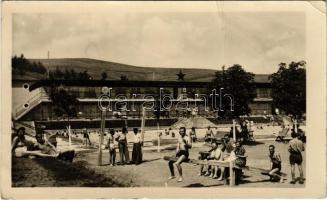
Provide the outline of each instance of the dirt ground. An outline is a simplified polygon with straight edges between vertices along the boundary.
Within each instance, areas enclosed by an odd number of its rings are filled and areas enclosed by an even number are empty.
[[[173,155],[175,151],[169,151],[166,150],[159,153],[154,151],[144,151],[144,161],[141,165],[109,166],[108,163],[108,153],[106,150],[103,155],[103,166],[96,166],[97,156],[97,152],[81,154],[76,160],[87,160],[90,167],[98,174],[102,174],[107,177],[110,177],[113,181],[134,186],[151,187],[212,187],[217,186],[226,187],[223,183],[223,181],[217,181],[217,180],[202,176],[198,176],[199,170],[199,166],[191,164],[182,164],[183,167],[184,181],[180,183],[176,183],[176,179],[168,181],[169,173],[167,162],[162,159],[164,155]],[[268,151],[268,146],[273,143],[276,147],[276,150],[281,154],[282,160],[282,171],[287,174],[287,180],[283,183],[279,183],[269,182],[269,177],[262,175],[258,170],[244,171],[244,178],[238,187],[279,187],[283,188],[294,187],[304,187],[304,184],[302,185],[298,183],[294,185],[289,184],[290,178],[290,166],[288,160],[289,154],[287,150],[287,144],[277,143],[273,141],[264,141],[252,146],[244,145],[248,155],[247,162],[248,166],[266,169],[269,168]],[[197,145],[201,147],[193,148],[190,153],[190,158],[196,159],[199,151],[208,149],[209,147],[201,145]],[[297,171],[296,174],[298,178],[298,171]],[[120,157],[117,155],[118,161]],[[305,162],[305,154],[304,156],[304,164]]]

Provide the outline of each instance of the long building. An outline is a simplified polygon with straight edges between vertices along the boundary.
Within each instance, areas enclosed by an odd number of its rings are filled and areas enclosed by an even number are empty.
[[[56,80],[55,84],[65,89],[68,93],[73,94],[77,97],[77,102],[76,107],[78,112],[76,117],[72,120],[84,119],[91,120],[100,119],[101,113],[99,106],[99,98],[105,94],[103,88],[111,88],[110,93],[110,97],[105,97],[103,103],[110,98],[111,106],[111,111],[106,112],[106,119],[113,119],[117,117],[117,113],[130,119],[140,119],[142,115],[142,108],[147,101],[150,108],[153,102],[144,94],[150,95],[158,94],[162,87],[162,94],[169,94],[172,102],[172,108],[168,111],[163,113],[162,118],[176,118],[188,115],[192,107],[197,109],[197,115],[209,118],[216,118],[215,112],[206,107],[203,99],[194,96],[195,93],[202,94],[206,94],[207,88],[210,82],[199,82],[185,81],[176,79],[176,81],[126,80],[88,80],[84,81],[76,80]],[[53,81],[45,80],[33,81],[27,82],[23,80],[13,81],[13,109],[12,111],[13,119],[24,121],[45,121],[60,120],[61,118],[57,117],[54,111],[54,107],[49,97],[50,91]],[[272,109],[271,87],[269,79],[269,75],[255,75],[256,97],[250,106],[252,115],[268,115],[272,113]],[[189,109],[180,109],[181,100],[188,105]],[[154,111],[147,111],[146,116],[149,118],[154,118]],[[122,99],[118,94],[123,94],[127,99]]]

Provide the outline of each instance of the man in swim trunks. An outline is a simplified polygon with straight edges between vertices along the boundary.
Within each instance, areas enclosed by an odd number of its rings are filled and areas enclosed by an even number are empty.
[[[281,158],[280,154],[276,153],[275,151],[275,147],[274,145],[270,145],[269,148],[270,167],[269,176],[270,174],[270,180],[272,181],[277,180],[279,179],[281,183],[282,181],[283,183],[283,178],[280,178],[281,177],[277,174],[281,172]]]
[[[174,165],[177,169],[179,176],[178,182],[184,181],[183,180],[181,163],[187,161],[189,158],[189,150],[192,146],[192,142],[190,138],[190,136],[186,136],[186,128],[184,127],[180,127],[179,131],[180,135],[178,139],[178,141],[176,151],[176,157],[179,159],[175,162],[176,161],[169,161],[168,163],[171,175],[168,179],[173,179],[175,178],[174,167]]]
[[[291,135],[293,139],[289,142],[289,146],[288,151],[290,152],[290,156],[289,158],[291,167],[291,171],[292,179],[290,183],[293,184],[297,183],[296,182],[295,177],[295,164],[296,166],[297,164],[300,175],[300,178],[299,183],[302,184],[304,183],[303,173],[302,164],[303,159],[302,157],[302,153],[304,150],[304,145],[302,141],[297,138],[297,134],[294,132],[292,132]]]

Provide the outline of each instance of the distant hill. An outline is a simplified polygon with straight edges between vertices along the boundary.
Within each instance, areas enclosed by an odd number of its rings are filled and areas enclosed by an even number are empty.
[[[66,69],[73,69],[77,72],[82,72],[86,70],[94,79],[101,79],[101,74],[105,71],[107,74],[107,79],[114,80],[119,80],[121,76],[127,76],[128,80],[147,80],[168,81],[173,81],[177,80],[177,75],[181,68],[170,68],[148,67],[143,67],[135,66],[112,62],[93,59],[83,58],[61,58],[59,59],[27,59],[33,62],[40,62],[47,68],[54,70],[58,68],[63,71]],[[214,77],[216,70],[206,69],[198,69],[182,68],[182,72],[187,75],[185,75],[185,81],[211,81]],[[34,77],[32,72],[27,75],[29,76],[22,76],[18,74],[14,73],[13,76],[13,80],[17,79],[34,80],[41,79],[40,75],[35,73]],[[256,75],[255,80],[259,82],[268,82],[267,75]]]

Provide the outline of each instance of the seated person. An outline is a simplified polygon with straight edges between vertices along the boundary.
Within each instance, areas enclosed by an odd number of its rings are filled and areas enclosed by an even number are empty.
[[[211,149],[209,151],[199,152],[200,153],[199,160],[210,160],[214,157],[211,155],[213,155],[216,148],[216,146],[213,142],[211,145],[212,145]],[[210,166],[207,167],[207,171],[204,171],[204,166],[206,165],[200,165],[200,171],[199,176],[205,175],[208,176],[211,174]]]
[[[169,168],[171,175],[168,179],[173,179],[175,178],[174,167],[176,167],[179,175],[178,183],[179,182],[183,181],[182,170],[181,163],[189,160],[189,150],[192,146],[192,142],[189,136],[186,135],[186,128],[184,127],[180,127],[179,132],[180,136],[179,136],[177,145],[176,150],[176,157],[179,159],[175,162],[176,161],[170,161],[168,162]]]
[[[12,154],[16,157],[32,156],[45,157],[51,157],[67,161],[72,162],[73,158],[74,158],[75,154],[74,150],[70,151],[61,152],[57,151],[55,147],[50,143],[44,140],[42,136],[42,134],[37,134],[36,137],[37,142],[36,143],[32,141],[25,138],[25,128],[21,127],[23,128],[18,129],[17,134],[17,136],[13,139],[12,148]]]
[[[270,166],[269,173],[268,173],[270,176],[270,180],[273,181],[280,180],[278,181],[283,182],[283,178],[281,178],[279,174],[280,174],[281,170],[281,158],[279,154],[275,152],[275,147],[274,145],[270,145],[269,148],[269,152]]]
[[[25,151],[29,151],[38,150],[37,145],[32,141],[26,139],[25,136],[25,129],[26,128],[22,127],[18,129],[17,132],[12,135],[12,146],[11,151],[13,155],[21,155],[21,152],[25,150]]]
[[[229,154],[226,148],[225,153],[223,153],[223,158],[225,162],[231,162],[236,160],[237,158],[236,153],[235,155],[236,146],[235,142],[231,140],[230,142],[231,148],[231,152],[230,150]],[[224,167],[223,171],[222,172],[223,178],[226,182],[229,176],[229,167]]]
[[[236,151],[234,151],[237,158],[236,157],[236,162],[235,164],[240,167],[245,167],[246,165],[246,158],[245,154],[246,152],[243,146],[242,145],[241,141],[238,141],[234,144],[236,145],[235,150]]]
[[[207,142],[211,142],[212,140],[213,135],[213,131],[212,131],[210,126],[208,126],[205,134],[204,141]]]
[[[227,143],[223,142],[221,148],[221,155],[219,161],[225,161],[228,157],[229,156],[227,152],[226,144]],[[219,181],[223,180],[224,176],[223,176],[225,171],[225,167],[219,167],[220,171],[220,175],[218,179]]]
[[[165,129],[165,134],[166,136],[169,135],[170,131],[167,129]]]
[[[208,160],[222,160],[222,151],[220,147],[219,146],[219,142],[216,140],[214,140],[212,144],[213,144],[213,149],[210,154],[208,158]],[[214,179],[218,178],[217,174],[218,172],[218,166],[208,166],[208,173],[210,168],[211,170],[211,177]]]

